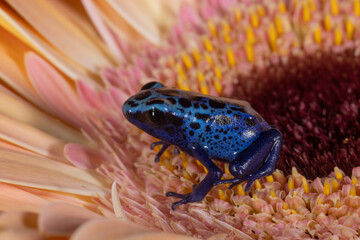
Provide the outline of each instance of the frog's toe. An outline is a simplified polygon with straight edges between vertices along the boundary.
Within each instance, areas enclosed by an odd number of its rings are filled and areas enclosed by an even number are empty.
[[[162,141],[156,141],[158,142],[154,142],[150,145],[150,149],[152,150],[156,147],[154,146],[160,145],[165,143]]]
[[[181,194],[173,192],[167,192],[166,195],[166,197],[174,197],[184,199],[190,196],[192,194]]]
[[[171,208],[173,209],[171,210],[175,210],[176,207],[182,204],[186,204],[186,203],[190,202],[190,198],[187,198],[183,199],[179,201],[173,203]]]
[[[174,155],[179,155],[180,154],[180,150],[176,147],[174,149]]]

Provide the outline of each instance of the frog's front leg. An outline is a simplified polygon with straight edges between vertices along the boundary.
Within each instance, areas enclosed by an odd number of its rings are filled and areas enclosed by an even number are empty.
[[[157,162],[159,162],[161,156],[164,152],[164,151],[171,145],[162,141],[158,141],[153,143],[152,143],[150,147],[152,149],[154,149],[155,146],[163,144],[161,145],[163,145],[159,152],[156,154],[155,159],[154,161]]]
[[[232,183],[231,188],[243,181],[248,180],[245,190],[245,192],[249,192],[251,185],[255,180],[265,176],[269,175],[274,171],[280,152],[283,140],[282,135],[276,128],[272,128],[262,133],[261,134],[258,139],[253,142],[248,148],[239,154],[236,160],[230,162],[229,167],[229,172],[236,178],[232,179],[222,180],[216,184],[228,183]]]
[[[186,194],[180,194],[173,192],[169,192],[165,195],[168,197],[170,196],[175,197],[183,199],[172,204],[172,209],[175,210],[176,206],[187,203],[192,202],[197,202],[202,200],[212,188],[221,178],[224,175],[220,168],[215,165],[213,161],[209,158],[206,152],[197,144],[189,147],[191,155],[197,159],[205,166],[208,171],[208,173],[204,179],[197,185],[193,185],[193,192]]]

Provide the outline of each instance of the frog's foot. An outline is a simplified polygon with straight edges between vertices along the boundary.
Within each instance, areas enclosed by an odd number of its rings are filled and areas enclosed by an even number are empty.
[[[159,152],[156,154],[155,159],[154,161],[157,162],[159,162],[161,156],[164,152],[170,145],[162,141],[157,141],[159,142],[155,142],[151,144],[150,149],[154,149],[155,146],[163,144],[161,145],[163,145]]]
[[[166,197],[174,197],[182,199],[183,200],[178,201],[173,203],[171,208],[173,209],[171,210],[175,210],[176,207],[182,204],[186,204],[187,203],[196,201],[197,200],[193,200],[193,193],[183,194],[181,194],[173,192],[167,192],[166,195]]]

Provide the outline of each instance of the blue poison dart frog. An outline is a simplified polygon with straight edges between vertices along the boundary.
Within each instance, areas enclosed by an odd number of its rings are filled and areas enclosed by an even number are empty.
[[[202,200],[215,185],[226,183],[231,183],[230,188],[246,180],[248,181],[244,192],[249,191],[252,184],[255,180],[271,174],[274,170],[280,153],[283,140],[282,135],[278,129],[268,125],[265,121],[256,111],[252,109],[248,102],[218,97],[213,97],[193,92],[169,88],[158,82],[149,82],[142,87],[140,91],[125,102],[122,111],[126,118],[134,125],[161,141],[152,143],[151,148],[161,143],[162,147],[155,157],[155,162],[158,162],[160,157],[170,145],[174,145],[181,150],[199,160],[208,171],[206,177],[198,184],[193,186],[193,192],[186,194],[181,194],[173,192],[169,192],[165,195],[182,199],[172,204],[172,209],[179,205]],[[235,178],[222,180],[223,172],[211,159],[229,163],[229,171]]]

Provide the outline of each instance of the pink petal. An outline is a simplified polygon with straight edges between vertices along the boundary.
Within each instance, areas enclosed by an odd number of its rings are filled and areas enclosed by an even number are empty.
[[[52,112],[63,118],[69,122],[74,124],[78,126],[82,126],[83,120],[82,114],[83,108],[78,98],[65,79],[48,63],[35,53],[31,52],[25,56],[25,62],[28,72],[30,78],[36,90],[44,102],[48,105]]]
[[[67,159],[79,168],[84,169],[95,169],[101,165],[101,164],[111,161],[108,157],[108,155],[97,149],[93,149],[80,144],[70,143],[69,143],[65,145],[65,147],[64,152]]]
[[[57,236],[68,236],[72,234],[79,226],[88,221],[94,219],[99,219],[104,218],[99,215],[84,208],[69,204],[65,203],[59,203],[55,202],[49,204],[42,209],[39,215],[38,225],[41,231],[48,235]]]

